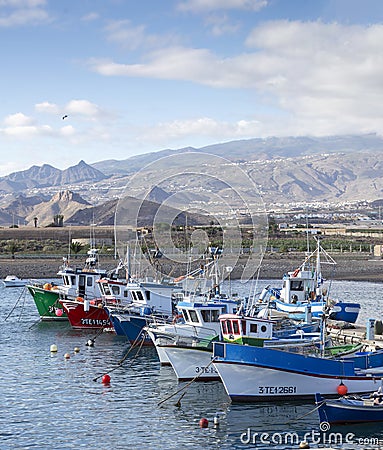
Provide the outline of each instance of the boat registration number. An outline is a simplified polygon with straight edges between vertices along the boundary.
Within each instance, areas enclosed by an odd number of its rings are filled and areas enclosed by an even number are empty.
[[[269,395],[278,394],[293,394],[297,392],[297,390],[296,386],[258,386],[259,394],[271,394]]]
[[[196,366],[196,373],[199,374],[203,374],[201,373],[208,374],[215,374],[217,373],[216,369],[212,366],[209,367],[205,366]]]

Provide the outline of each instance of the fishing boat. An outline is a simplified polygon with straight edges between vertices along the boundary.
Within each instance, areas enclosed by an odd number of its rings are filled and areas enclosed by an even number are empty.
[[[21,279],[15,275],[8,275],[2,280],[1,280],[5,286],[6,287],[22,287],[26,286],[29,281],[30,280],[25,279]]]
[[[142,338],[143,345],[153,346],[153,342],[147,334],[143,332],[144,327],[155,318],[162,320],[171,320],[174,308],[174,301],[173,294],[177,287],[172,285],[151,281],[115,280],[109,278],[99,279],[99,281],[104,307],[117,335],[125,336],[131,344]]]
[[[249,401],[253,402],[264,401],[272,401],[276,399],[286,399],[313,398],[318,389],[324,395],[335,396],[339,391],[339,386],[346,386],[348,393],[363,393],[375,390],[380,384],[383,374],[382,353],[378,352],[381,356],[373,361],[376,365],[372,374],[366,365],[367,359],[363,359],[363,355],[345,358],[330,358],[321,356],[317,354],[312,355],[278,349],[220,342],[214,342],[213,347],[214,365],[222,380],[227,393],[233,401]]]
[[[310,306],[313,317],[320,317],[326,312],[331,319],[351,323],[355,323],[360,311],[360,304],[355,302],[343,301],[331,299],[330,294],[330,283],[326,283],[322,275],[322,266],[326,264],[334,267],[337,263],[322,247],[318,238],[317,240],[317,246],[315,250],[307,256],[301,266],[294,270],[289,272],[283,276],[282,287],[266,287],[262,292],[259,298],[260,302],[271,304],[278,310],[287,313],[292,317],[298,318],[302,318],[308,305]]]
[[[38,311],[41,320],[45,321],[58,320],[69,320],[58,299],[70,299],[74,300],[78,297],[89,300],[102,297],[99,286],[96,282],[99,278],[108,276],[107,271],[100,268],[98,250],[93,248],[88,251],[84,266],[82,268],[76,267],[72,267],[69,263],[68,258],[63,258],[63,264],[60,268],[57,274],[62,280],[62,284],[48,283],[50,282],[42,283],[38,281],[33,281],[25,286],[32,296]]]
[[[110,320],[108,314],[104,308],[103,302],[101,298],[97,298],[90,300],[86,298],[78,297],[74,299],[59,298],[59,301],[69,321],[72,328],[77,329],[98,329],[102,328],[107,331],[114,331],[113,325]]]
[[[200,332],[215,336],[218,329],[218,317],[222,309],[218,306],[210,310],[208,305],[205,310],[203,319],[199,318],[195,311],[188,310],[189,305],[204,304],[213,299],[222,298],[219,291],[219,275],[217,261],[221,253],[215,247],[209,249],[209,260],[205,265],[173,280],[173,284],[138,282],[132,283],[128,281],[126,285],[128,290],[133,287],[132,291],[129,295],[130,301],[123,306],[111,308],[106,306],[108,312],[115,329],[116,333],[127,336],[130,342],[135,342],[141,332],[144,337],[145,345],[154,345],[154,342],[148,334],[146,326],[152,323],[161,324],[163,337],[174,329],[175,321],[181,317],[177,317],[176,307],[182,305],[189,324],[184,330],[188,329],[184,336]],[[107,287],[111,294],[117,289],[116,285],[111,285]],[[167,358],[163,354],[159,357],[163,363],[168,363]],[[229,303],[226,299],[225,311],[228,311]],[[208,322],[206,329],[201,323]],[[108,295],[104,295],[104,299],[108,300]],[[237,308],[237,301],[233,302]],[[165,326],[170,325],[171,330]]]
[[[157,320],[152,321],[145,329],[156,348],[161,365],[171,365],[171,361],[175,356],[169,357],[170,352],[175,355],[180,348],[190,348],[191,350],[188,360],[188,366],[192,367],[192,371],[199,371],[198,367],[202,367],[200,360],[194,368],[194,358],[190,355],[197,352],[192,350],[197,347],[204,349],[208,352],[207,357],[210,360],[212,349],[211,342],[220,338],[220,327],[219,316],[224,313],[234,313],[238,311],[239,305],[238,299],[229,299],[222,295],[216,295],[211,298],[200,296],[186,296],[182,293],[176,297],[177,302],[176,307],[177,311],[171,323],[162,323]],[[175,371],[180,378],[185,378],[176,368],[179,364],[174,364]],[[215,368],[211,368],[213,375],[215,372]],[[208,373],[204,378],[210,378]]]
[[[358,423],[379,422],[383,422],[383,398],[382,387],[380,386],[377,391],[373,392],[368,395],[363,396],[353,395],[342,396],[336,399],[326,399],[319,393],[315,393],[315,400],[321,424],[347,424]]]
[[[182,313],[182,319],[184,323],[166,326],[158,326],[151,324],[146,328],[148,333],[152,337],[161,361],[169,361],[175,372],[178,379],[184,381],[195,378],[206,381],[220,378],[212,362],[213,343],[222,340],[241,345],[271,346],[275,348],[287,348],[298,351],[304,347],[311,347],[320,341],[321,334],[312,330],[317,329],[317,325],[309,324],[302,324],[298,325],[284,315],[278,314],[279,318],[275,320],[259,317],[249,317],[240,313],[240,304],[233,302],[232,311],[227,313],[223,309],[228,309],[223,301],[216,300],[216,303],[198,304],[187,304],[187,302],[180,302],[177,307]],[[215,307],[213,315],[217,317],[220,308],[218,328],[213,331],[207,327],[206,316],[209,309]],[[194,317],[195,321],[191,321],[190,317]]]

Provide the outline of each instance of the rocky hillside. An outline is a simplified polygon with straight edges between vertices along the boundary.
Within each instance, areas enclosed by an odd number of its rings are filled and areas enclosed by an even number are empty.
[[[29,214],[25,218],[26,225],[33,225],[36,217],[38,220],[38,225],[43,227],[52,224],[55,216],[62,215],[65,220],[73,216],[78,210],[86,208],[91,208],[91,205],[83,199],[79,195],[67,190],[65,191],[60,191],[48,201],[36,205]]]
[[[85,181],[99,182],[107,177],[102,172],[81,160],[77,165],[63,170],[58,169],[46,164],[40,167],[34,166],[27,170],[13,173],[7,176],[0,178],[0,191],[5,192],[22,192],[34,188],[41,188],[55,186],[59,187],[70,184],[77,184]]]
[[[242,140],[208,146],[200,149],[186,148],[175,150],[165,150],[132,157],[122,161],[108,160],[89,165],[82,161],[66,170],[60,170],[49,165],[38,166],[0,178],[0,226],[29,223],[38,217],[40,225],[51,223],[55,215],[62,214],[66,223],[90,224],[96,217],[98,223],[111,224],[117,200],[134,173],[144,169],[146,165],[161,157],[188,152],[196,152],[214,154],[233,161],[246,171],[258,187],[267,208],[277,204],[290,205],[315,202],[330,205],[357,202],[379,202],[383,197],[383,138],[372,134],[363,136],[337,136],[321,138],[297,137]],[[193,178],[187,175],[183,178],[180,170],[181,178],[159,186],[153,186],[148,200],[161,203],[176,192],[179,197],[184,197],[184,203],[195,202],[206,203],[206,199],[201,196]],[[213,189],[224,198],[226,193],[219,191],[219,182]],[[146,179],[143,172],[142,181]]]

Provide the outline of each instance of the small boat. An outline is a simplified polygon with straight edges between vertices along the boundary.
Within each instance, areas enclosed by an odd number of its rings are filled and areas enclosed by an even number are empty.
[[[14,275],[8,275],[1,281],[4,283],[5,287],[23,287],[27,285],[29,281],[30,280],[25,279],[21,279],[18,277]]]
[[[276,399],[294,399],[313,398],[319,389],[324,395],[332,396],[341,394],[340,386],[344,385],[350,394],[372,392],[380,386],[383,374],[382,352],[371,352],[371,358],[357,354],[343,358],[332,359],[315,355],[310,355],[270,348],[219,342],[214,342],[213,348],[214,365],[223,381],[226,391],[233,401],[272,401]]]
[[[29,282],[26,286],[32,296],[42,321],[56,321],[69,320],[58,299],[69,299],[74,300],[78,297],[89,300],[102,297],[97,280],[108,275],[106,270],[101,269],[99,266],[98,249],[91,248],[88,252],[83,268],[71,266],[67,258],[63,258],[63,264],[60,268],[57,274],[62,279],[62,283],[58,285],[51,283],[42,283],[38,281]]]
[[[358,423],[379,422],[383,421],[383,396],[382,389],[380,386],[377,391],[373,392],[369,395],[361,396],[354,395],[350,396],[343,396],[336,399],[324,399],[320,393],[315,393],[315,403],[316,403],[320,421],[321,424],[343,424]]]
[[[312,324],[302,324],[298,325],[284,316],[278,320],[274,320],[256,317],[248,317],[240,314],[238,301],[227,299],[212,299],[204,302],[199,301],[179,302],[176,307],[182,314],[183,323],[158,326],[154,323],[149,325],[146,329],[154,342],[162,364],[166,361],[169,361],[179,381],[186,381],[197,377],[199,381],[215,380],[220,378],[212,362],[212,353],[213,343],[222,340],[240,345],[251,345],[294,349],[298,351],[305,347],[313,347],[320,339],[320,334],[311,331],[317,326]]]
[[[183,380],[191,379],[199,374],[199,380],[214,379],[220,379],[214,367],[210,364],[212,352],[212,340],[220,340],[220,327],[219,316],[223,313],[234,313],[238,310],[239,304],[238,300],[231,299],[221,296],[210,298],[199,296],[186,297],[179,293],[179,300],[176,306],[178,312],[171,323],[159,323],[153,320],[145,329],[155,345],[161,365],[172,365],[178,379]],[[208,364],[210,370],[205,370]]]
[[[316,318],[320,317],[326,312],[330,319],[342,321],[350,323],[355,323],[358,317],[360,310],[360,304],[355,302],[335,300],[330,298],[330,284],[326,285],[325,281],[322,275],[322,265],[326,264],[335,267],[336,263],[332,257],[323,249],[318,238],[316,249],[310,254],[306,258],[299,268],[284,275],[281,288],[277,287],[272,288],[269,286],[264,289],[260,295],[259,301],[273,305],[278,310],[289,314],[291,318],[300,319],[304,318],[308,307],[310,308],[312,316]]]
[[[100,329],[102,328],[106,331],[114,331],[113,326],[105,309],[101,298],[97,298],[90,300],[79,297],[75,298],[77,299],[65,299],[59,298],[59,302],[62,306],[69,320],[71,327],[75,329]]]
[[[99,281],[104,308],[112,324],[117,335],[124,336],[128,339],[131,344],[142,338],[143,340],[143,345],[152,346],[153,342],[150,338],[143,330],[148,323],[156,318],[160,320],[171,320],[173,312],[173,293],[177,288],[173,285],[164,284],[159,282],[126,280],[117,280],[108,278],[104,278]]]

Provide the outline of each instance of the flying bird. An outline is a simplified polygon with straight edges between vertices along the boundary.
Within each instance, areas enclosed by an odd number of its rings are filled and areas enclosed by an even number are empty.
[[[68,116],[69,115],[64,115],[62,118],[63,120],[67,118]]]

